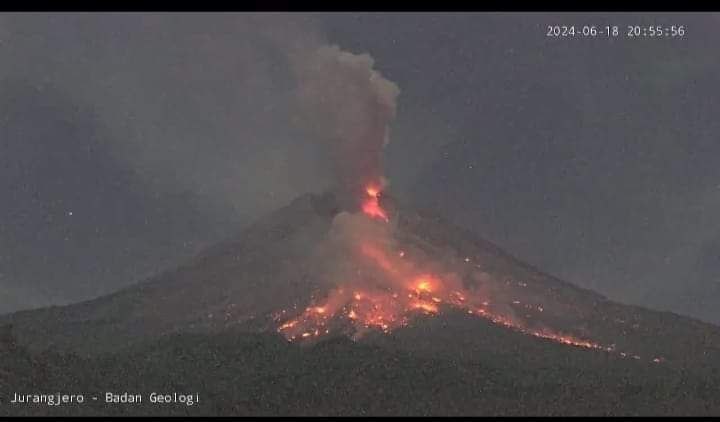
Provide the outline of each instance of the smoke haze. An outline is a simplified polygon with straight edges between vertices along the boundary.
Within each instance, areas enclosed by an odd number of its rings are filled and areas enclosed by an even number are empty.
[[[720,321],[720,247],[717,121],[718,60],[713,52],[718,15],[490,14],[66,14],[4,14],[0,23],[0,312],[75,301],[105,294],[179,262],[305,192],[319,192],[387,174],[393,195],[418,205],[431,207],[546,271],[620,300]],[[545,38],[544,26],[572,18],[579,23],[601,21],[629,24],[688,25],[688,34],[683,40],[657,40],[562,42]],[[392,125],[392,141],[384,147],[387,126]]]
[[[327,142],[331,151],[330,158],[335,167],[338,185],[352,192],[360,193],[368,185],[383,186],[383,150],[389,139],[389,125],[395,116],[396,104],[399,88],[393,82],[389,81],[373,68],[374,62],[369,54],[356,55],[342,50],[336,46],[324,46],[315,51],[310,58],[299,66],[299,95],[305,114],[305,121],[310,123],[318,140]]]

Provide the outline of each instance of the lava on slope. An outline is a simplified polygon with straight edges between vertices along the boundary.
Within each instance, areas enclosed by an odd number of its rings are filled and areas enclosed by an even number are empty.
[[[359,224],[355,226],[341,222],[351,235],[347,238],[348,256],[358,269],[352,279],[337,283],[325,296],[291,319],[287,319],[288,311],[276,314],[277,328],[289,341],[308,340],[335,332],[347,334],[356,339],[372,329],[386,333],[409,324],[413,317],[420,314],[439,315],[444,308],[452,307],[516,331],[569,346],[615,352],[615,345],[606,345],[546,327],[532,326],[523,320],[514,316],[511,305],[521,305],[520,300],[513,300],[511,304],[495,302],[495,297],[472,286],[466,286],[461,277],[436,265],[436,260],[419,251],[409,251],[396,244],[392,235],[392,225],[387,213],[380,205],[378,189],[371,185],[366,191],[367,197],[362,207],[363,214],[345,215],[342,219]],[[618,352],[621,357],[640,359],[634,353]],[[545,309],[539,305],[533,310],[542,313]],[[660,362],[663,358],[654,358],[652,362]]]
[[[386,222],[390,222],[387,214],[379,204],[380,189],[373,185],[369,185],[366,189],[367,198],[363,201],[362,206],[362,210],[367,216],[385,221]]]

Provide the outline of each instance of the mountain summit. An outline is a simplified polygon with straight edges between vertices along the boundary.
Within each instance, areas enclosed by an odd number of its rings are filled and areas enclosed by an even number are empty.
[[[683,383],[710,384],[709,374],[717,374],[720,354],[720,328],[685,317],[611,302],[602,296],[553,277],[519,261],[492,244],[429,213],[406,208],[386,194],[368,188],[366,201],[357,209],[346,211],[337,193],[307,194],[260,220],[240,234],[206,250],[186,264],[111,295],[74,305],[19,312],[0,317],[0,324],[12,324],[14,352],[43,357],[51,367],[59,359],[107,373],[106,365],[137,359],[170,362],[182,355],[205,356],[210,346],[228,368],[245,365],[234,376],[264,369],[282,378],[292,372],[300,384],[280,385],[268,378],[251,388],[260,395],[258,384],[280,397],[293,397],[280,403],[273,397],[262,409],[246,403],[222,410],[227,414],[362,414],[359,404],[380,393],[353,390],[345,400],[303,410],[301,402],[328,377],[338,382],[353,373],[352,383],[367,382],[387,392],[399,383],[413,382],[428,364],[434,373],[427,395],[449,383],[460,385],[495,379],[484,387],[495,393],[450,407],[438,400],[417,404],[398,402],[384,409],[370,408],[369,413],[378,414],[489,414],[522,414],[512,403],[517,400],[541,413],[604,413],[635,378],[648,407],[638,413],[672,414],[667,405],[653,407],[653,397],[668,397],[682,389],[684,396],[662,399],[676,407],[700,402],[704,409],[719,409],[717,399],[685,391]],[[564,384],[591,391],[591,385],[605,389],[594,393],[610,395],[593,403],[553,404],[552,412],[538,411],[541,384],[568,400],[574,394]],[[128,383],[162,378],[161,373],[134,367],[134,377],[122,376]],[[216,373],[209,363],[196,361],[197,379]],[[510,382],[515,390],[510,401],[491,382]],[[77,377],[78,386],[104,388],[93,376]],[[383,373],[401,377],[380,381],[375,364],[381,364]],[[301,398],[288,391],[307,387]],[[491,367],[506,372],[490,376]],[[315,364],[317,373],[304,373]],[[634,413],[632,406],[618,413]]]

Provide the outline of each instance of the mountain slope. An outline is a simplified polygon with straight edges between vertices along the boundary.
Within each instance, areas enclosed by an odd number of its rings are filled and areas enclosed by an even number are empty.
[[[111,295],[75,305],[20,312],[0,317],[0,324],[13,324],[13,346],[2,349],[3,392],[26,388],[86,392],[121,391],[193,390],[205,398],[198,406],[102,406],[42,408],[0,408],[13,414],[175,414],[241,415],[484,414],[643,414],[718,414],[720,407],[716,394],[720,372],[720,328],[678,315],[614,303],[597,294],[540,272],[474,235],[431,214],[403,208],[390,197],[382,196],[382,206],[392,217],[395,240],[410,257],[430,257],[453,269],[453,275],[473,289],[489,293],[495,310],[513,318],[511,326],[470,309],[439,302],[437,312],[416,314],[408,323],[387,332],[372,330],[352,339],[338,331],[306,341],[289,342],[278,333],[278,310],[298,314],[308,305],[322,300],[328,286],[322,276],[330,256],[314,248],[332,233],[340,208],[333,194],[303,196],[253,225],[242,233],[202,253],[187,264]],[[563,343],[563,337],[536,335],[548,331],[594,342],[602,348]]]
[[[87,354],[112,352],[130,343],[177,330],[206,330],[244,322],[256,314],[268,313],[280,306],[287,306],[299,292],[292,289],[311,269],[302,269],[304,252],[297,244],[316,242],[324,233],[330,222],[329,216],[322,214],[322,199],[305,194],[286,207],[258,222],[240,235],[210,249],[181,267],[161,273],[144,282],[104,297],[74,305],[19,312],[0,317],[0,323],[13,323],[20,343],[35,351],[51,347],[61,350],[72,350]]]
[[[21,381],[19,368],[6,391],[83,393],[100,396],[102,401],[80,406],[0,406],[0,415],[394,415],[715,415],[720,411],[720,401],[715,393],[719,387],[717,373],[700,374],[571,348],[504,330],[486,321],[460,314],[431,319],[458,337],[467,329],[485,340],[484,347],[462,348],[463,359],[446,354],[432,356],[405,349],[401,342],[427,335],[424,323],[404,329],[405,339],[395,333],[382,336],[383,344],[357,343],[343,337],[330,338],[308,346],[287,342],[275,335],[247,333],[233,329],[221,334],[178,334],[164,337],[151,346],[137,348],[129,352],[82,360],[71,356],[46,353],[30,359],[41,362],[35,372],[43,375]],[[198,400],[193,406],[151,404],[148,399],[151,392],[197,394]],[[142,404],[104,404],[102,398],[107,391],[119,394],[127,392],[144,394]]]
[[[152,339],[158,335],[176,332],[213,332],[237,325],[251,331],[272,329],[270,315],[279,310],[306,306],[322,287],[317,276],[323,264],[313,254],[313,246],[326,236],[339,209],[333,194],[301,196],[289,205],[259,221],[240,235],[214,247],[179,268],[162,273],[144,282],[111,295],[75,305],[20,312],[0,317],[0,324],[14,324],[19,343],[33,350],[53,349],[73,351],[85,355],[117,351],[137,341]],[[515,317],[530,323],[554,327],[614,348],[630,355],[638,355],[648,360],[659,357],[669,362],[709,362],[720,355],[720,330],[715,326],[665,312],[658,312],[610,302],[602,296],[547,275],[521,262],[489,243],[460,228],[448,224],[436,216],[403,209],[390,198],[385,198],[384,206],[393,212],[397,224],[396,235],[400,244],[417,247],[454,264],[461,279],[482,279]]]

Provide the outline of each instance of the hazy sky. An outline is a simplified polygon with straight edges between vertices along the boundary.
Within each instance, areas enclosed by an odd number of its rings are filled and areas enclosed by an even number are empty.
[[[620,300],[720,321],[720,155],[718,16],[677,14],[332,14],[309,15],[115,14],[0,15],[0,312],[79,300],[107,293],[181,260],[304,192],[325,190],[330,180],[328,164],[305,130],[293,96],[297,85],[290,57],[313,45],[334,44],[354,53],[370,53],[378,70],[401,89],[385,165],[393,193],[412,203],[436,210],[547,272]],[[554,39],[546,37],[547,24],[586,25],[686,25],[684,39]]]

